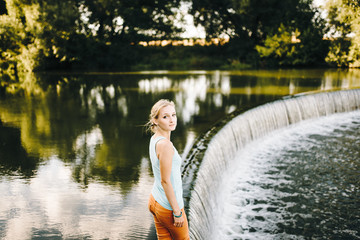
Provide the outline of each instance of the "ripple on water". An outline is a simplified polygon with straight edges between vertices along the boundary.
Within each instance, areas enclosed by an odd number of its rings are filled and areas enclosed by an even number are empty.
[[[303,122],[288,128],[277,131],[267,137],[252,143],[238,153],[236,161],[237,165],[224,177],[219,196],[224,205],[218,219],[219,226],[214,239],[306,239],[310,238],[321,239],[360,239],[360,176],[360,111],[340,114]]]

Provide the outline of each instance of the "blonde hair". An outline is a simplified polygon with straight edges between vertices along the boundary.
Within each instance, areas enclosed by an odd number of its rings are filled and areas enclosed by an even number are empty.
[[[159,115],[160,110],[165,107],[169,106],[173,106],[175,109],[175,105],[173,101],[165,99],[161,99],[155,103],[152,108],[149,116],[149,120],[145,125],[146,128],[148,132],[150,132],[155,133],[157,125],[154,123],[154,119],[157,119]]]

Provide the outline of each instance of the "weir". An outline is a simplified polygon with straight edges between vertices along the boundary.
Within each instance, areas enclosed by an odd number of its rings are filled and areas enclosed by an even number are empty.
[[[331,92],[325,92],[310,94],[301,94],[285,98],[253,108],[233,117],[225,124],[220,124],[207,132],[198,141],[188,155],[184,163],[183,177],[184,181],[184,195],[190,230],[190,239],[212,239],[211,233],[213,229],[218,227],[212,223],[216,215],[217,207],[220,203],[218,199],[216,193],[224,172],[232,166],[237,152],[249,143],[268,134],[277,129],[282,128],[301,121],[313,118],[330,115],[335,113],[348,112],[360,109],[360,89],[354,89]]]

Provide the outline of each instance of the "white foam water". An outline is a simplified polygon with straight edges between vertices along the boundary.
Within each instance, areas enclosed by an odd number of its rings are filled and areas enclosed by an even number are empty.
[[[352,221],[351,218],[343,219],[342,224],[343,228],[336,229],[339,215],[336,208],[352,212],[359,217],[360,211],[354,206],[359,204],[359,194],[355,195],[360,189],[356,182],[360,169],[358,162],[360,155],[360,111],[338,114],[312,120],[308,120],[273,132],[272,134],[252,142],[236,153],[234,166],[223,174],[223,178],[218,190],[218,202],[222,204],[214,220],[217,226],[212,234],[212,239],[302,239],[314,237],[320,239],[337,236],[355,239],[360,237],[360,233],[353,227],[346,228],[346,221]],[[340,175],[339,164],[346,168],[347,176]],[[311,228],[319,228],[315,233]],[[335,179],[339,173],[341,179]],[[332,197],[323,197],[331,193]],[[341,196],[338,200],[335,196]],[[319,226],[309,226],[314,224]]]

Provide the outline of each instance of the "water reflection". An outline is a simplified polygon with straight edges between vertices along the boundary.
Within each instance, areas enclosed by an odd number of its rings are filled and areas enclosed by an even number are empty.
[[[3,125],[0,119],[0,175],[12,175],[14,174],[23,176],[26,178],[30,177],[34,175],[37,167],[38,158],[33,156],[29,156],[28,154],[21,144],[20,137],[20,131],[16,128],[3,126]]]
[[[122,194],[117,187],[113,187],[95,182],[90,183],[85,191],[80,189],[72,178],[72,168],[56,157],[48,160],[46,165],[41,165],[38,170],[36,178],[32,178],[26,185],[22,179],[1,179],[0,188],[2,194],[0,207],[1,213],[0,237],[6,239],[52,238],[59,239],[84,239],[88,238],[95,239],[130,239],[135,238],[144,239],[148,233],[152,220],[146,217],[137,222],[131,221],[133,215],[142,216],[147,210],[145,205],[138,205],[132,204],[140,201],[151,184],[152,177],[147,173],[148,162],[145,158],[141,162],[141,167],[144,171],[139,180],[139,184],[126,194]]]
[[[131,239],[142,239],[148,234],[152,221],[151,216],[146,214],[146,202],[153,181],[147,153],[149,136],[145,134],[142,125],[146,122],[151,105],[160,98],[169,98],[175,101],[179,118],[178,127],[174,135],[174,143],[180,153],[186,154],[195,138],[228,113],[237,109],[275,100],[284,95],[328,89],[360,87],[360,75],[359,70],[339,71],[304,70],[300,71],[277,71],[213,72],[199,72],[119,74],[52,74],[30,75],[22,84],[6,89],[0,97],[0,187],[2,195],[0,199],[0,238],[25,238],[54,236],[90,238]]]
[[[171,88],[171,80],[166,77],[161,77],[163,78],[154,78],[150,80],[148,79],[140,80],[138,84],[139,86],[139,91],[147,93],[154,92],[162,92],[169,91]]]

